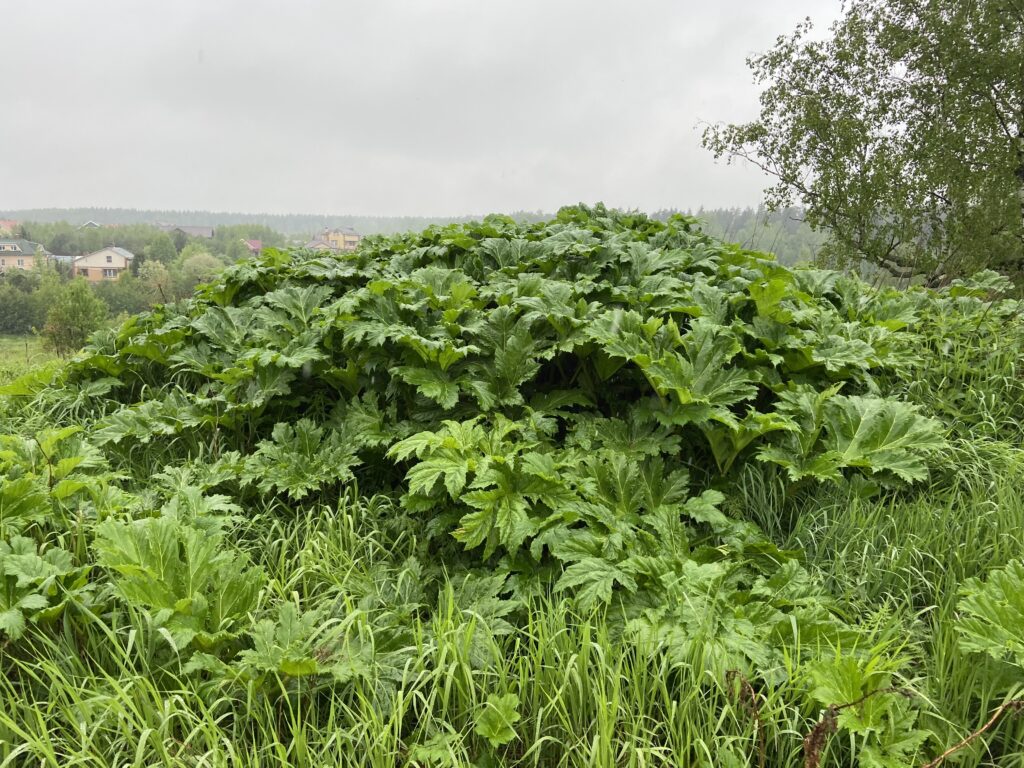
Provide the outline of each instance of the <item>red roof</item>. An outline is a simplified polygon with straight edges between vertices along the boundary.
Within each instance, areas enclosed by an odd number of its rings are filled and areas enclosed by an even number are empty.
[[[244,240],[245,244],[253,251],[262,251],[262,240]]]

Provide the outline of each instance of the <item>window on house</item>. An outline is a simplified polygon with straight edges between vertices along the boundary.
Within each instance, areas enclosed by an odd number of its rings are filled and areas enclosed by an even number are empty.
[[[80,268],[82,267],[78,268],[78,273],[80,276],[87,277],[88,275],[88,269],[86,268]]]
[[[108,263],[112,263],[112,255],[108,254],[107,256],[106,254],[106,262]]]
[[[24,267],[24,259],[17,259],[17,266],[22,267]]]
[[[0,259],[0,266],[6,266],[6,259]]]
[[[103,269],[103,277],[108,279],[117,277],[117,269]]]

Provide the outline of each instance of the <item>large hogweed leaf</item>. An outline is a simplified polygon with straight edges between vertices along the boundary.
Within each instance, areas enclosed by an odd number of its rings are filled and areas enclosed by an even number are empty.
[[[40,546],[33,540],[23,536],[15,536],[7,541],[0,540],[0,635],[15,641],[25,633],[28,621],[48,620],[57,617],[70,602],[88,600],[92,591],[87,578],[88,568],[77,567],[71,554],[61,548]]]
[[[732,360],[739,354],[741,347],[739,340],[730,329],[697,318],[681,340],[682,354],[668,354],[645,365],[640,366],[659,394],[674,394],[682,405],[699,404],[722,408],[750,399],[756,394],[755,379],[743,368],[731,365]]]
[[[1020,672],[1021,681],[1024,682],[1024,560],[1018,560],[990,572],[986,580],[970,579],[962,586],[957,625],[961,647],[968,651],[986,654],[1000,661],[1009,661],[1017,666]]]
[[[487,556],[499,546],[513,552],[537,531],[543,517],[564,491],[564,485],[558,478],[558,467],[551,457],[531,450],[541,445],[529,424],[518,424],[499,416],[487,427],[475,419],[465,422],[447,421],[442,430],[432,433],[420,433],[398,443],[389,450],[389,457],[402,460],[414,455],[422,459],[407,474],[409,493],[405,502],[415,504],[415,499],[438,498],[436,488],[442,484],[448,497],[474,510],[463,515],[453,535],[469,548],[483,545]]]
[[[248,615],[254,609],[265,578],[261,570],[250,565],[244,555],[226,546],[224,534],[205,530],[170,515],[126,522],[110,519],[97,526],[96,548],[99,563],[111,571],[117,593],[124,601],[143,610],[153,624],[169,641],[175,651],[181,653],[188,649],[214,650],[237,637],[249,624]]]
[[[560,591],[572,591],[581,610],[588,611],[599,605],[608,603],[612,601],[613,588],[617,585],[629,592],[636,592],[637,584],[633,574],[634,566],[628,559],[617,563],[594,557],[586,557],[575,562],[567,567],[557,583],[556,589]]]
[[[907,481],[924,480],[927,476],[926,456],[944,447],[945,441],[939,423],[920,415],[915,407],[907,404],[875,397],[837,396],[826,404],[826,429],[825,448],[836,456],[839,465],[861,468],[871,473],[890,472]]]
[[[63,513],[77,508],[87,501],[97,504],[108,486],[109,475],[102,454],[86,441],[82,429],[76,425],[62,428],[40,430],[30,437],[15,435],[0,435],[0,537],[25,531],[30,525],[48,523],[58,525]]]
[[[18,478],[0,480],[0,535],[21,532],[31,524],[44,522],[52,511],[52,506],[46,490],[45,482],[41,478],[28,476],[16,477]]]
[[[838,386],[819,392],[806,387],[798,387],[781,394],[779,413],[793,421],[800,429],[789,433],[778,443],[762,447],[758,453],[758,459],[783,466],[793,480],[809,477],[821,480],[838,479],[843,468],[856,468],[869,475],[893,475],[905,481],[923,480],[927,475],[926,458],[946,445],[939,422],[922,416],[914,406],[877,397],[837,395]]]
[[[915,728],[917,713],[906,696],[893,689],[893,673],[884,660],[876,656],[837,655],[832,658],[820,658],[807,665],[811,698],[823,708],[840,706],[835,722],[838,729],[856,738],[858,746],[858,764],[866,768],[911,768],[920,764],[919,754],[923,744],[933,733]]]
[[[292,681],[304,680],[303,690],[308,691],[329,681],[342,682],[368,675],[370,658],[365,649],[358,643],[351,645],[345,642],[345,626],[336,621],[332,621],[325,610],[303,610],[292,601],[279,604],[275,617],[258,620],[247,633],[250,647],[241,651],[236,658],[226,662],[212,654],[196,653],[186,667],[186,672],[208,672],[213,679],[228,683],[245,685],[252,690],[278,693],[283,685],[290,688]]]
[[[172,436],[200,426],[215,424],[223,419],[210,407],[211,403],[182,392],[172,390],[162,397],[148,400],[118,410],[99,420],[90,435],[91,441],[97,445],[118,444],[127,440],[145,444],[159,438]]]
[[[751,409],[743,419],[733,424],[723,424],[719,422],[706,422],[699,427],[707,440],[719,471],[727,473],[741,453],[754,441],[770,433],[782,431],[791,432],[799,429],[793,420],[781,413],[763,413]]]
[[[254,453],[246,459],[241,479],[244,483],[254,485],[263,492],[280,491],[295,499],[301,499],[314,490],[324,486],[347,481],[352,478],[351,468],[360,463],[353,444],[341,431],[318,425],[304,417],[293,424],[280,423],[275,426],[271,440],[261,442]]]
[[[511,741],[516,738],[515,724],[520,720],[519,708],[519,697],[513,693],[502,695],[490,694],[477,717],[474,732],[487,739],[491,746],[496,748]]]

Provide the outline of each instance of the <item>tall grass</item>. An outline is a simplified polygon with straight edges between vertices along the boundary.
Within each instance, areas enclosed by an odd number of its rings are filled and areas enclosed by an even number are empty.
[[[0,335],[0,386],[26,373],[30,370],[39,367],[57,359],[56,354],[43,348],[41,336],[14,336]]]
[[[373,619],[389,589],[417,576],[402,565],[417,552],[417,540],[399,527],[390,532],[381,520],[392,513],[386,500],[342,500],[336,507],[298,512],[273,504],[255,512],[237,529],[237,541],[269,574],[264,602],[332,603],[338,620],[363,614],[365,638],[379,644],[391,643],[401,663],[386,675],[320,687],[281,677],[270,689],[213,684],[201,674],[187,673],[141,616],[120,608],[100,617],[80,610],[24,645],[2,651],[4,674],[0,679],[0,766],[376,766],[455,765],[590,766],[802,766],[802,739],[819,714],[792,686],[807,675],[796,660],[779,685],[757,683],[754,701],[745,701],[740,681],[708,679],[701,664],[671,664],[659,650],[621,641],[621,622],[600,613],[581,615],[569,602],[548,596],[532,600],[522,611],[519,631],[503,635],[484,618],[459,608],[453,581],[444,579],[402,626],[398,638]],[[930,496],[880,503],[851,501],[843,515],[838,497],[800,518],[791,538],[867,624],[874,621],[878,661],[898,667],[898,655],[916,659],[915,679],[901,681],[918,691],[930,726],[947,729],[951,742],[971,730],[997,698],[986,671],[957,651],[948,623],[957,582],[1022,549],[1020,523],[1003,507],[1021,501],[1012,478],[993,478],[996,502],[980,522],[964,512],[981,501],[982,488],[965,487],[941,507]],[[514,693],[520,701],[516,740],[494,749],[473,728],[489,694]],[[999,759],[977,748],[961,765],[1014,766],[1024,760],[1020,726],[1009,721],[989,744]],[[824,765],[845,765],[846,745],[836,741]],[[973,536],[977,551],[958,553],[953,541]]]
[[[756,765],[801,766],[801,739],[818,713],[804,705],[790,682],[757,686],[755,701],[744,701],[737,681],[709,679],[702,664],[673,664],[656,648],[621,642],[621,623],[612,616],[578,613],[569,602],[548,596],[534,599],[522,609],[518,632],[502,634],[483,618],[459,607],[453,582],[445,579],[404,624],[398,638],[374,620],[376,598],[415,575],[401,565],[418,550],[415,539],[400,531],[389,537],[379,518],[389,513],[385,503],[344,501],[336,507],[293,514],[274,505],[248,519],[237,531],[240,543],[270,575],[264,601],[294,600],[303,605],[331,602],[339,619],[362,621],[368,642],[387,644],[402,662],[386,675],[324,688],[283,678],[268,689],[213,685],[201,675],[187,673],[140,615],[119,608],[103,616],[74,611],[60,624],[2,655],[4,674],[0,680],[0,765],[319,766],[471,765],[600,766]],[[515,693],[521,705],[516,740],[494,749],[473,728],[489,694]],[[879,651],[893,640],[895,625],[878,627]],[[800,681],[804,671],[794,667],[786,677]]]
[[[1024,556],[1024,452],[1016,445],[983,437],[954,439],[944,469],[929,488],[865,499],[848,489],[823,487],[789,497],[775,474],[751,467],[739,485],[742,501],[737,505],[767,531],[777,531],[780,546],[802,551],[808,563],[850,615],[857,616],[886,605],[893,620],[902,626],[913,653],[921,694],[926,700],[921,722],[942,736],[944,743],[954,744],[984,724],[993,710],[1010,696],[1024,692],[1020,671],[962,651],[955,628],[959,591],[964,582]],[[958,756],[961,766],[1024,766],[1024,721],[1007,717],[986,740],[978,741]]]

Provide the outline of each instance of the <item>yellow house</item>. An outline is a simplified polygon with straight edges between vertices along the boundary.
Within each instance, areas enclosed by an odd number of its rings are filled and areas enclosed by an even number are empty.
[[[110,246],[88,254],[76,257],[73,262],[73,275],[87,278],[91,282],[116,279],[123,272],[129,269],[134,258],[134,254],[122,247]]]
[[[37,243],[21,239],[0,239],[0,272],[13,269],[30,270],[35,266],[37,257],[44,259],[51,255]]]
[[[357,247],[362,237],[353,229],[349,227],[343,227],[334,229],[325,229],[319,239],[328,242],[333,249],[341,251],[354,251]]]

